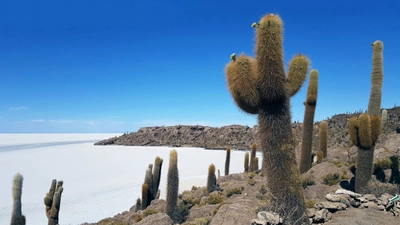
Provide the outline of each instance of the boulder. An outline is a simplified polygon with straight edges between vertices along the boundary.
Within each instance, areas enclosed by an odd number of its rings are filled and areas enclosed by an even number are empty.
[[[224,204],[220,207],[218,211],[212,219],[210,225],[222,225],[243,224],[249,224],[251,220],[255,217],[255,211],[258,206],[253,203],[258,201],[255,197],[247,197],[241,196],[234,199],[234,202],[226,204]]]
[[[332,218],[332,213],[331,213],[326,209],[322,209],[316,212],[314,217],[313,218],[313,222],[318,223],[322,223],[326,222]]]
[[[153,214],[146,217],[142,220],[139,222],[134,224],[141,225],[174,225],[174,223],[173,221],[167,214],[163,213],[156,213],[158,214]]]

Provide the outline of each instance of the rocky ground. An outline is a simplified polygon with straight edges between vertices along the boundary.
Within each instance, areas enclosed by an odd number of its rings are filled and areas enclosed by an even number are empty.
[[[400,107],[388,109],[388,121],[376,145],[374,162],[375,166],[373,178],[367,188],[369,194],[363,195],[348,191],[352,186],[353,171],[357,154],[357,147],[351,147],[347,130],[347,118],[358,114],[341,114],[328,118],[329,128],[328,155],[323,162],[316,164],[306,173],[301,176],[306,202],[308,216],[312,224],[357,224],[361,225],[374,224],[400,224],[400,203],[390,203],[389,199],[400,193],[398,185],[389,183],[393,169],[389,156],[400,158],[400,130],[395,128],[400,128]],[[256,225],[267,224],[280,224],[283,219],[265,210],[268,203],[268,192],[265,187],[266,181],[261,172],[251,172],[218,177],[217,182],[219,189],[208,194],[206,187],[195,187],[180,194],[178,204],[179,213],[172,219],[165,214],[165,200],[161,199],[153,200],[145,210],[137,210],[133,201],[132,208],[113,217],[104,219],[96,223],[83,225],[124,225],[131,224],[152,225],[156,224],[163,225],[183,224],[188,225],[213,225],[252,224]],[[228,147],[239,149],[248,149],[255,137],[257,127],[252,128],[234,125],[220,128],[214,128],[199,126],[185,126],[142,128],[137,132],[102,141],[96,144],[151,145],[188,146],[218,148],[224,149]],[[296,149],[297,155],[301,149],[301,123],[294,123],[293,126],[296,130],[297,140],[299,144]],[[314,151],[318,145],[318,122],[314,130]]]
[[[268,192],[265,188],[265,178],[257,172],[242,173],[219,177],[217,181],[220,190],[208,193],[205,187],[193,187],[192,190],[184,191],[179,197],[178,205],[180,214],[173,220],[164,213],[166,205],[165,200],[161,199],[152,201],[151,205],[144,210],[135,211],[135,205],[128,211],[123,212],[111,218],[107,218],[96,223],[83,225],[119,225],[124,224],[157,225],[172,225],[176,224],[189,225],[230,225],[235,224],[242,225],[281,224],[282,219],[278,216],[264,210],[268,202]],[[389,203],[389,199],[399,192],[399,187],[392,184],[384,184],[375,180],[371,182],[373,194],[361,195],[344,189],[345,184],[351,180],[352,174],[346,165],[337,165],[327,161],[316,165],[302,177],[307,208],[307,215],[313,224],[338,224],[357,224],[361,225],[374,224],[384,224],[391,225],[400,224],[400,202],[394,203]],[[340,175],[336,178],[326,178],[335,173]],[[270,222],[266,222],[266,216]]]

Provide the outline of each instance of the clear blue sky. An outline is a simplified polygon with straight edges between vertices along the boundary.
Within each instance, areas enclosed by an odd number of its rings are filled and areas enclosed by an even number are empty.
[[[384,41],[384,78],[382,107],[389,108],[399,104],[400,68],[400,1],[238,1],[234,0],[208,1],[181,1],[125,0],[113,1],[94,0],[20,1],[0,1],[0,132],[118,132],[135,131],[143,126],[187,124],[196,124],[216,126],[239,124],[253,126],[257,117],[244,114],[235,105],[226,86],[224,68],[233,52],[254,56],[254,31],[250,25],[268,13],[280,14],[285,24],[284,43],[285,65],[295,53],[303,53],[311,59],[313,68],[320,70],[319,93],[315,120],[320,121],[335,114],[367,108],[370,86],[372,51],[371,43],[378,39]],[[303,121],[305,101],[307,82],[299,94],[291,99],[293,120]]]

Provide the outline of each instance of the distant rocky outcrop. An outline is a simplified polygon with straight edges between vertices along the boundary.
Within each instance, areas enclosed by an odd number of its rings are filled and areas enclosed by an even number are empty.
[[[194,126],[176,125],[178,126],[167,126],[145,127],[141,128],[136,132],[125,134],[95,143],[95,145],[118,145],[141,146],[161,146],[184,147],[199,147],[211,149],[224,149],[229,146],[236,149],[248,149],[251,145],[254,142],[257,130],[257,126],[251,128],[247,126],[234,125],[219,127],[211,127],[198,125]]]
[[[164,126],[146,127],[140,128],[137,132],[127,133],[118,137],[114,137],[94,143],[97,145],[117,145],[140,146],[161,146],[184,147],[198,147],[212,149],[224,149],[228,147],[233,149],[248,150],[253,142],[258,143],[257,136],[257,126],[251,127],[239,125],[234,125],[219,127],[180,125],[174,126]],[[331,118],[327,118],[328,124],[328,148],[336,148],[347,149],[351,147],[350,139],[347,127],[347,121],[350,117],[359,115],[361,113],[345,113],[332,116]],[[377,147],[383,144],[387,139],[389,134],[393,134],[400,130],[400,107],[395,107],[391,109],[387,109],[387,122],[384,128]],[[296,131],[296,135],[297,143],[300,143],[302,139],[302,123],[295,122],[291,124]],[[318,135],[318,126],[319,122],[316,122],[314,127],[313,150],[315,153],[318,149],[319,138]]]

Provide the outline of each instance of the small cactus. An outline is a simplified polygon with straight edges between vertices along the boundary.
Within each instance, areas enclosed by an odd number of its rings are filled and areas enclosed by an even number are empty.
[[[244,172],[249,172],[249,154],[250,153],[246,152],[244,158]]]
[[[317,163],[321,163],[323,158],[324,158],[323,155],[324,154],[322,150],[318,150],[317,153]]]
[[[259,170],[259,158],[258,157],[254,157],[254,166],[253,164],[254,168],[254,171],[252,172]]]
[[[249,172],[253,172],[257,169],[255,169],[255,164],[254,160],[256,156],[256,143],[252,143],[250,157],[250,161]]]
[[[216,190],[216,182],[215,169],[215,165],[213,164],[211,164],[208,169],[207,187],[207,192],[210,193]]]
[[[321,150],[323,154],[323,156],[321,157],[325,158],[327,157],[327,153],[328,133],[328,122],[326,121],[322,121],[319,125],[319,150]],[[318,156],[318,153],[317,154]]]
[[[25,217],[22,213],[22,207],[21,198],[22,194],[23,176],[18,173],[14,176],[12,190],[13,203],[13,207],[11,221],[10,225],[25,225],[26,221]]]
[[[231,149],[229,148],[226,149],[226,153],[225,168],[225,176],[229,175],[230,159],[231,155],[230,152],[231,154]]]

